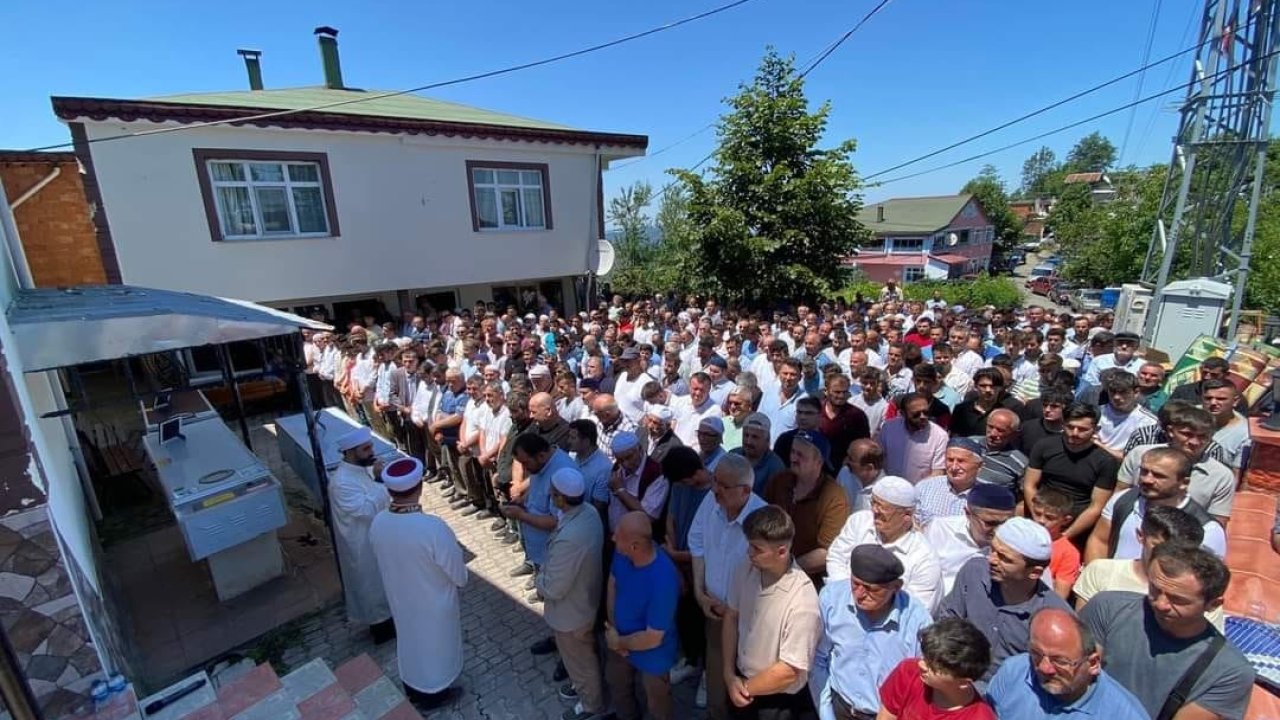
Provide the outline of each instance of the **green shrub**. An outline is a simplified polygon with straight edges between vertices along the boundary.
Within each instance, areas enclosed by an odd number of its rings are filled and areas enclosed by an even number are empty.
[[[1023,304],[1023,295],[1014,278],[996,277],[982,274],[972,280],[949,280],[945,281],[929,280],[906,283],[900,286],[906,299],[924,301],[930,299],[934,291],[940,291],[944,300],[951,305],[961,305],[968,308],[992,305],[1000,308],[1015,307]],[[860,281],[846,287],[836,295],[851,302],[859,291],[869,300],[877,300],[884,283]]]

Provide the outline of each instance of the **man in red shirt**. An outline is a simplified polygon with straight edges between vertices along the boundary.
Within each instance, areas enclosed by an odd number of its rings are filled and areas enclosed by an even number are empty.
[[[932,321],[928,316],[917,317],[913,330],[902,338],[903,343],[909,343],[915,345],[923,350],[932,346],[933,342],[931,335]]]
[[[974,683],[985,671],[990,655],[990,643],[977,628],[966,620],[945,617],[923,630],[920,639],[922,658],[907,659],[898,665],[881,686],[880,693],[882,704],[877,720],[996,720],[996,715],[975,689]]]

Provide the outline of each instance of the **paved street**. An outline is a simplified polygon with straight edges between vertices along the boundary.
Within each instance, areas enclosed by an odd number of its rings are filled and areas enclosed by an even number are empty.
[[[461,594],[465,655],[464,669],[459,684],[463,691],[455,705],[431,713],[428,718],[557,719],[570,704],[561,700],[551,679],[556,662],[554,656],[534,657],[528,647],[550,633],[541,616],[541,605],[532,606],[524,600],[526,578],[511,579],[508,574],[521,557],[497,542],[487,528],[491,521],[461,517],[441,498],[436,485],[426,485],[423,496],[424,511],[443,517],[453,528],[466,553],[471,578]],[[332,666],[367,651],[393,680],[398,680],[394,642],[374,647],[365,629],[348,626],[341,604],[300,623],[301,642],[283,652],[283,663],[292,669],[315,657],[324,657]],[[692,707],[694,680],[676,688],[678,718],[700,718],[704,713]]]
[[[1027,279],[1032,269],[1039,264],[1042,254],[1047,257],[1052,251],[1045,250],[1038,252],[1031,252],[1027,254],[1025,262],[1014,270],[1013,278],[1022,293],[1025,303],[1039,305],[1056,313],[1073,312],[1069,306],[1057,304],[1045,296],[1033,294],[1026,286]]]

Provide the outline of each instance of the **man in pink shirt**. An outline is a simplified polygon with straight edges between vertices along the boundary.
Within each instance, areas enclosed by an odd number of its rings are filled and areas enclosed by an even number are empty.
[[[914,484],[923,478],[944,474],[946,448],[949,437],[947,432],[929,419],[930,399],[921,393],[909,393],[900,399],[902,411],[899,416],[885,422],[881,431],[880,440],[886,458],[885,473],[902,477]]]

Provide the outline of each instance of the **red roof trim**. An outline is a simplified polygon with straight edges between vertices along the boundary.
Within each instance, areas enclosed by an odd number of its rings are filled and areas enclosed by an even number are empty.
[[[403,134],[507,140],[577,145],[609,145],[647,149],[648,136],[571,130],[539,129],[479,124],[356,115],[318,111],[302,112],[251,121],[234,121],[238,118],[272,112],[261,108],[186,104],[77,97],[52,97],[54,113],[62,120],[85,118],[97,121],[108,120],[195,123],[230,120],[229,125]]]

